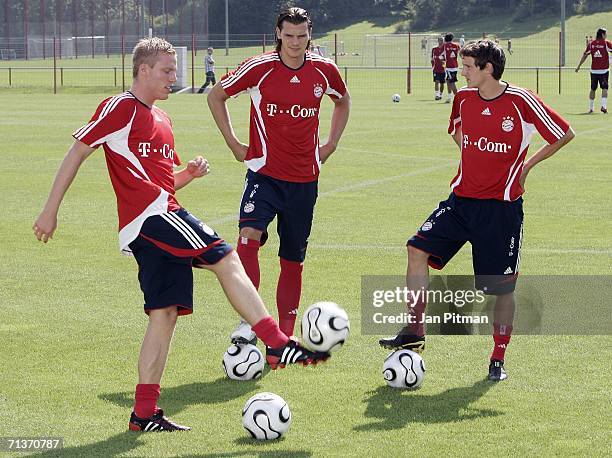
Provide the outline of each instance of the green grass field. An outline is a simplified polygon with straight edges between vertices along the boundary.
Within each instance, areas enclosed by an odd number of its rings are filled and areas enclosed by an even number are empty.
[[[172,418],[195,429],[187,434],[142,435],[126,432],[136,375],[137,354],[146,325],[134,259],[118,255],[115,202],[101,151],[86,162],[63,203],[56,237],[46,246],[36,241],[30,228],[46,197],[55,171],[71,142],[70,133],[83,124],[106,94],[24,94],[4,91],[0,108],[3,214],[0,220],[1,247],[0,332],[0,436],[54,436],[66,439],[61,456],[419,456],[466,455],[610,456],[610,336],[514,336],[506,357],[510,380],[497,385],[483,381],[492,344],[490,336],[430,336],[425,357],[428,371],[424,386],[418,392],[399,392],[386,387],[380,371],[386,353],[377,344],[377,337],[363,335],[360,328],[360,279],[362,275],[403,275],[406,261],[404,244],[447,191],[458,162],[458,151],[446,133],[449,106],[431,101],[429,94],[404,97],[398,105],[369,91],[376,78],[353,90],[353,110],[341,146],[322,171],[315,221],[304,275],[303,306],[322,299],[341,303],[353,320],[349,342],[325,366],[268,372],[259,382],[235,382],[225,379],[220,362],[237,319],[211,273],[197,272],[195,314],[180,319],[162,386],[161,405]],[[611,275],[612,217],[609,192],[612,167],[607,146],[611,120],[600,114],[585,117],[586,98],[550,96],[545,99],[568,119],[579,135],[570,145],[532,171],[527,182],[525,233],[521,266],[523,275]],[[201,153],[211,161],[212,174],[178,192],[179,201],[233,243],[237,237],[236,218],[245,168],[233,160],[215,127],[202,96],[176,95],[159,105],[173,117],[177,150],[184,160]],[[242,430],[240,412],[246,399],[259,391],[273,391],[286,399],[295,415],[290,433],[277,443],[254,443]],[[272,311],[278,269],[276,232],[271,227],[269,243],[261,250],[262,296]],[[247,139],[248,99],[244,96],[229,104],[239,137]],[[444,271],[450,274],[471,274],[471,251],[465,247]],[[322,136],[328,128],[331,103],[325,102]]]

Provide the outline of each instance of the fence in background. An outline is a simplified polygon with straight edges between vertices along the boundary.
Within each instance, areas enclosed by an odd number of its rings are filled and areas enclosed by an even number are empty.
[[[60,91],[72,88],[90,88],[94,90],[123,90],[131,81],[131,50],[141,35],[94,35],[87,37],[29,37],[29,58],[25,59],[26,42],[0,38],[0,88],[21,88],[37,91]],[[433,88],[430,65],[431,49],[437,45],[438,34],[348,34],[314,35],[312,42],[314,51],[335,60],[353,92],[370,94],[405,93],[429,95]],[[456,34],[455,41],[460,44],[484,37],[498,41],[505,51],[507,59],[505,79],[543,94],[563,93],[567,94],[582,93],[588,85],[588,61],[580,74],[573,72],[590,36],[580,32],[567,32],[564,46],[559,32],[551,29],[544,32],[518,34],[514,37],[484,32],[462,32]],[[204,80],[203,51],[208,46],[214,47],[218,76],[234,68],[249,56],[274,49],[273,35],[231,35],[226,55],[224,35],[171,35],[167,37],[175,46],[184,46],[188,49],[187,66],[187,82],[196,89]],[[21,43],[22,48],[6,48],[7,44],[15,47]],[[34,60],[31,54],[42,55]]]

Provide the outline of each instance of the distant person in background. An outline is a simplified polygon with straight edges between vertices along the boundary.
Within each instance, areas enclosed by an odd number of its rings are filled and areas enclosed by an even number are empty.
[[[589,42],[575,71],[578,72],[581,66],[590,54],[592,59],[591,68],[591,89],[589,95],[589,109],[588,113],[593,113],[594,107],[595,94],[598,86],[602,89],[601,104],[601,112],[607,114],[607,100],[609,76],[609,56],[612,51],[612,43],[607,40],[607,30],[604,28],[598,28],[596,35],[596,39]]]
[[[463,47],[465,44],[465,36],[463,33],[460,38],[459,45],[460,43],[460,47]]]
[[[512,39],[510,38],[508,38],[507,47],[508,53],[512,55],[513,54],[512,47]]]
[[[198,91],[198,93],[203,93],[209,84],[216,85],[215,71],[213,53],[214,51],[212,47],[207,47],[207,53],[204,59],[205,67],[206,80],[205,82]]]
[[[440,36],[438,39],[438,46],[433,48],[431,54],[431,62],[433,74],[433,78],[435,89],[434,97],[436,101],[442,99],[442,95],[444,91],[445,78],[444,55],[444,39]]]
[[[427,38],[423,38],[421,41],[421,50],[423,55],[426,55],[427,45]]]
[[[457,92],[456,86],[458,69],[458,58],[460,47],[459,45],[453,42],[454,35],[451,33],[447,33],[444,38],[444,57],[446,68],[446,78],[448,95],[445,103],[450,103],[452,99],[451,92],[454,96]]]

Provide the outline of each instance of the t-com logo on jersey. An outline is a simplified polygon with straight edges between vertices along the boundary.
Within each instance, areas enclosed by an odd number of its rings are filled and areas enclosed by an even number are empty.
[[[466,149],[470,146],[476,147],[479,150],[483,152],[496,153],[502,153],[504,154],[509,153],[512,147],[508,144],[503,142],[495,142],[491,141],[486,137],[481,137],[477,140],[471,141],[468,135],[464,134],[462,139],[463,143],[463,148]]]
[[[288,115],[294,118],[308,118],[317,116],[318,108],[310,107],[303,107],[298,104],[293,105],[286,109],[279,109],[278,105],[270,103],[266,105],[266,111],[269,117],[274,117],[280,115]]]
[[[140,157],[145,158],[149,157],[149,153],[160,153],[165,159],[169,159],[174,160],[174,150],[167,144],[163,144],[162,148],[151,148],[151,142],[140,142],[138,148],[138,152],[140,153]]]

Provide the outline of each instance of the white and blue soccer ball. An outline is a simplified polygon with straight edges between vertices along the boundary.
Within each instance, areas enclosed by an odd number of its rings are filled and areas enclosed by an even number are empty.
[[[237,380],[249,380],[258,379],[262,375],[264,367],[265,361],[261,352],[256,346],[249,344],[232,344],[227,350],[223,357],[223,367],[226,374],[230,379]]]
[[[401,389],[407,389],[411,390],[419,388],[424,381],[425,371],[424,361],[418,353],[405,349],[400,349],[389,354],[384,362],[383,369],[383,375],[387,384],[391,387]]]
[[[401,101],[401,97],[398,93],[392,95],[392,101],[395,103],[399,103]]]
[[[350,332],[350,325],[348,314],[338,304],[331,302],[318,302],[306,308],[301,323],[302,344],[311,351],[324,352],[331,352],[340,348],[344,343],[348,337]]]
[[[292,419],[292,415],[288,405],[283,398],[273,393],[268,392],[264,392],[252,396],[246,403],[242,412],[243,422],[243,426],[248,433],[255,439],[260,440],[271,440],[278,439],[288,432]]]

